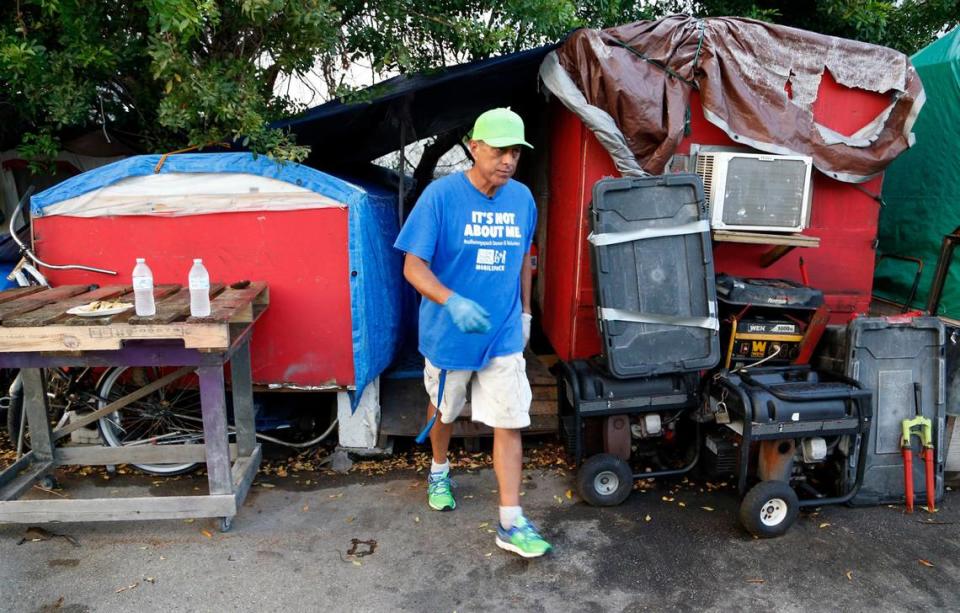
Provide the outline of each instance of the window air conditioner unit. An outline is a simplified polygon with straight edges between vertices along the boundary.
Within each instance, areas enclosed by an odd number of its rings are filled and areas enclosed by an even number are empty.
[[[808,226],[812,172],[812,158],[807,156],[792,156],[729,152],[702,152],[697,155],[696,172],[703,181],[712,227],[716,229],[776,232],[800,232]]]

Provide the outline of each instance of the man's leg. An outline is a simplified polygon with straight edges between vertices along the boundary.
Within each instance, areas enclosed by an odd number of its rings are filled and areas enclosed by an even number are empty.
[[[522,479],[522,446],[521,429],[530,425],[529,410],[532,396],[525,372],[525,363],[520,353],[492,359],[486,368],[478,374],[477,382],[473,389],[473,418],[494,428],[494,440],[493,461],[499,488],[499,521],[496,543],[499,547],[526,557],[537,557],[550,551],[551,547],[525,518],[520,503],[520,487]]]
[[[430,433],[430,438],[432,450],[432,457],[434,464],[446,464],[449,445],[453,430],[454,424],[445,424],[438,417]],[[427,407],[427,417],[428,421],[434,415],[436,408],[431,402]]]
[[[499,428],[494,428],[493,465],[498,482],[500,506],[507,507],[520,507],[520,487],[522,476],[522,445],[521,432],[515,429]]]

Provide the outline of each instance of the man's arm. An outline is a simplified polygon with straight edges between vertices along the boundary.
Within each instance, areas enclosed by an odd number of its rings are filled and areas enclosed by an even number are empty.
[[[523,313],[532,313],[532,266],[529,253],[525,253],[521,271],[521,287],[522,309]]]
[[[408,252],[405,256],[403,273],[406,280],[424,297],[443,306],[453,292],[441,283],[430,269],[426,261]]]

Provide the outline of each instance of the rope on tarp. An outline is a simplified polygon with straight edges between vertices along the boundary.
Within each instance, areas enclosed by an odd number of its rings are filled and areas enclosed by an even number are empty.
[[[173,151],[162,154],[154,169],[154,174],[159,174],[166,161],[169,156],[188,152],[211,146],[218,146],[230,149],[230,143],[220,142],[209,142],[211,143],[193,145],[189,147]]]
[[[686,84],[695,90],[699,91],[699,84],[693,79],[687,79],[662,62],[652,59],[628,44],[616,38],[612,38],[613,42],[643,60],[660,69],[672,77]],[[697,19],[698,41],[693,61],[691,74],[695,78],[698,64],[702,49],[705,36],[705,19]],[[688,101],[686,107],[684,117],[684,135],[688,137],[691,133],[691,109]]]

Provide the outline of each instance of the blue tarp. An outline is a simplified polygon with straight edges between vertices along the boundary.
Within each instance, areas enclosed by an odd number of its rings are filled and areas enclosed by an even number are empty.
[[[369,184],[348,181],[308,167],[293,163],[279,163],[268,158],[247,153],[176,154],[167,158],[159,173],[241,173],[258,175],[298,185],[347,205],[348,217],[350,270],[357,272],[350,279],[353,356],[356,390],[352,397],[354,410],[365,387],[391,364],[401,341],[403,310],[403,283],[401,254],[391,247],[399,231],[396,194]],[[42,216],[45,208],[130,177],[153,175],[161,155],[132,157],[80,174],[32,197],[31,210],[34,216]]]

